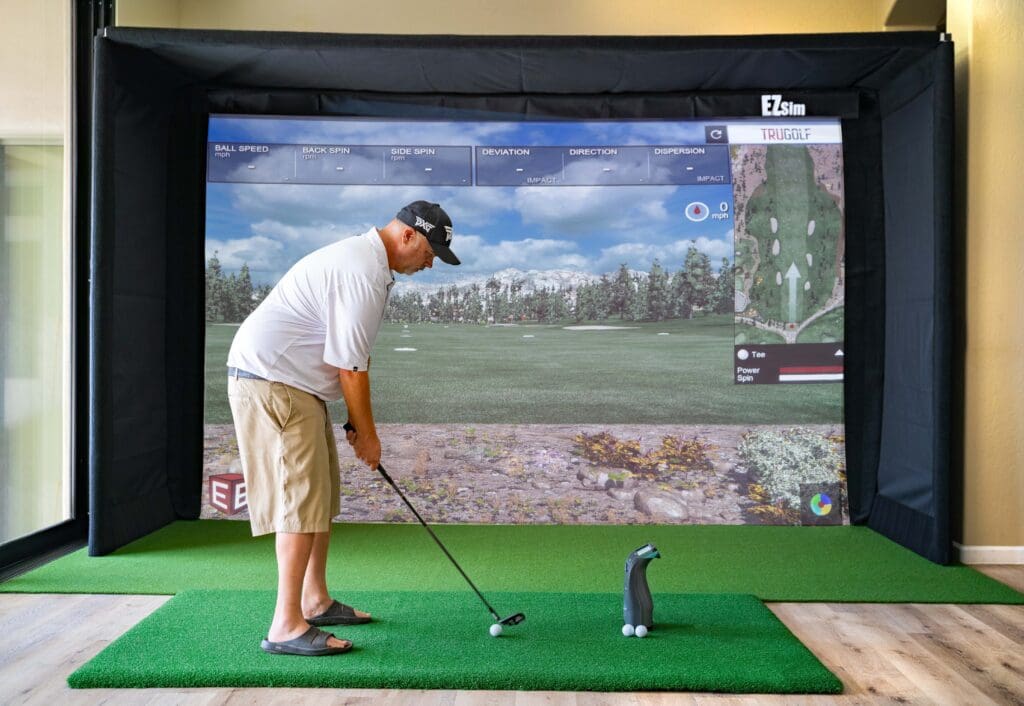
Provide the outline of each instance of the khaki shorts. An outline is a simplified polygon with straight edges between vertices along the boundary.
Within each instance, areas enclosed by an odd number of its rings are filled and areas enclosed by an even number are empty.
[[[228,396],[234,422],[247,494],[252,535],[257,536],[275,532],[310,533],[329,531],[332,518],[340,513],[340,474],[335,437],[326,404],[316,396],[283,383],[228,376]]]

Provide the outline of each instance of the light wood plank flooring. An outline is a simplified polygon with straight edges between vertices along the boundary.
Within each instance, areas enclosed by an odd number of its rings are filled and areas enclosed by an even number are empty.
[[[769,608],[844,682],[845,694],[836,697],[742,696],[681,693],[612,693],[270,689],[71,690],[65,677],[169,598],[165,596],[58,595],[0,594],[0,704],[187,704],[191,705],[254,704],[336,704],[396,706],[651,706],[685,704],[818,704],[825,705],[902,703],[974,705],[989,704],[1024,704],[1024,606],[960,605],[769,603]],[[979,567],[980,571],[1024,591],[1024,566]]]

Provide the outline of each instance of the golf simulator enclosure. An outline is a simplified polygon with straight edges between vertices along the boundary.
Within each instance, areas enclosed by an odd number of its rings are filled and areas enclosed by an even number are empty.
[[[938,564],[951,561],[951,262],[952,44],[935,33],[749,37],[439,37],[113,29],[95,39],[89,369],[90,555],[104,555],[175,520],[199,518],[203,502],[204,423],[227,423],[208,390],[218,365],[207,353],[229,343],[231,315],[208,327],[209,244],[250,237],[248,252],[264,255],[260,284],[271,284],[294,260],[283,231],[260,232],[260,210],[278,194],[317,194],[325,212],[317,219],[299,212],[317,199],[295,197],[293,232],[323,246],[327,233],[303,234],[310,223],[336,222],[335,239],[355,234],[352,226],[383,225],[406,201],[429,197],[449,209],[456,229],[452,249],[470,265],[476,252],[493,255],[509,242],[563,253],[562,270],[605,258],[590,280],[534,289],[528,313],[484,295],[497,272],[483,272],[477,301],[435,269],[425,281],[461,300],[460,314],[416,306],[415,282],[393,292],[381,363],[388,373],[412,359],[413,381],[431,374],[457,381],[460,356],[489,383],[451,391],[456,404],[445,403],[446,386],[375,388],[385,404],[379,422],[425,424],[821,423],[842,428],[844,488],[850,523],[864,524]],[[629,384],[609,388],[601,375],[588,375],[587,336],[606,332],[572,328],[613,321],[634,337],[616,349]],[[644,309],[600,306],[600,275],[618,273],[646,293]],[[682,301],[653,293],[680,281],[711,251],[714,271]],[[806,352],[778,367],[776,380],[754,379],[757,355],[778,349]],[[621,204],[622,223],[607,217],[588,227],[582,196],[599,187],[603,206]],[[486,200],[517,205],[520,222],[473,220]],[[340,218],[330,199],[377,189]],[[540,214],[561,214],[565,241],[552,236]],[[674,225],[670,243],[642,217]],[[803,215],[797,227],[780,208],[796,203]],[[381,175],[367,165],[384,146]],[[724,341],[724,358],[699,343]],[[537,391],[528,390],[531,369],[542,372]],[[434,352],[415,350],[420,339],[438,342]],[[712,383],[687,389],[686,376]],[[820,357],[841,348],[840,364]],[[648,261],[626,256],[647,246]],[[403,410],[398,401],[407,391],[415,400]],[[518,359],[512,346],[534,348]],[[830,508],[819,491],[812,502]]]

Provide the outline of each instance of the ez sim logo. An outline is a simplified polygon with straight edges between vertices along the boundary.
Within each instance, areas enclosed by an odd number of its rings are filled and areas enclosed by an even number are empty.
[[[806,116],[806,108],[805,104],[788,101],[783,101],[781,94],[761,94],[762,116],[773,116],[777,117],[796,116]]]

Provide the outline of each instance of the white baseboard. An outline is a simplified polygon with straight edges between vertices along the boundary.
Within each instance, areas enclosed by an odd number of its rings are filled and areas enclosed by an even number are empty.
[[[954,543],[959,552],[959,559],[963,564],[972,565],[1004,564],[1009,565],[1017,565],[1024,564],[1024,546],[973,546]]]

